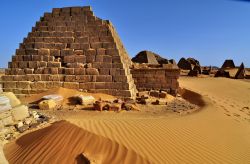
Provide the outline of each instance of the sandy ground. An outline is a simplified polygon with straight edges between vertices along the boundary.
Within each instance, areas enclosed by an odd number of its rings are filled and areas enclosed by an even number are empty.
[[[101,153],[104,163],[117,163],[117,159],[129,164],[132,160],[135,163],[193,163],[219,163],[246,164],[250,163],[250,83],[244,81],[221,78],[186,78],[182,77],[180,80],[180,86],[201,94],[205,103],[203,109],[198,112],[183,116],[166,112],[162,113],[152,112],[123,112],[119,113],[109,112],[84,112],[74,111],[57,114],[60,118],[66,120],[71,123],[63,122],[51,126],[51,128],[38,133],[40,137],[37,140],[28,135],[26,139],[22,137],[14,143],[8,144],[5,148],[5,154],[10,163],[17,163],[24,160],[27,163],[47,161],[51,159],[56,159],[56,152],[69,147],[70,152],[77,150],[77,152],[69,155],[74,159],[78,156],[75,155],[81,151],[89,153],[91,157],[96,152]],[[84,140],[85,135],[88,131],[91,136],[97,136],[101,138],[97,142],[92,142],[88,137]],[[67,152],[63,152],[66,160],[62,162],[67,163]],[[110,153],[110,149],[112,150],[110,156],[105,156],[105,151]],[[76,128],[81,135],[75,133]],[[86,143],[92,145],[86,148]],[[103,151],[97,151],[100,147]],[[66,143],[72,143],[72,146]],[[65,159],[57,157],[61,160]],[[83,140],[78,139],[83,137]]]

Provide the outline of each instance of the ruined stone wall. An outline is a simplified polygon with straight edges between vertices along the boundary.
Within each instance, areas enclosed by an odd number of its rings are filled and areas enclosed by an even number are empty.
[[[138,91],[158,90],[162,90],[166,91],[171,94],[176,95],[179,85],[178,79],[180,75],[180,71],[179,69],[175,69],[155,68],[133,68],[131,71],[133,77]]]
[[[137,91],[131,74],[129,68],[131,62],[127,53],[120,40],[118,35],[110,22],[102,20],[94,15],[90,7],[69,7],[65,8],[59,8],[53,9],[52,13],[45,13],[32,29],[32,30],[20,45],[12,59],[3,77],[3,85],[4,91],[10,91],[21,96],[39,93],[55,87],[63,87],[73,89],[82,89],[91,92],[96,92],[105,93],[120,97],[130,98],[134,98]]]

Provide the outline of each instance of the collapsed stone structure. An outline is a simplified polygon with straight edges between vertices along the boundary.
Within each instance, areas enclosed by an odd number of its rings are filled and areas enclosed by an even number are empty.
[[[146,59],[149,53],[140,53],[135,57],[132,59],[138,59],[132,61],[137,61],[139,62],[134,62],[133,67],[132,65],[131,72],[133,77],[137,88],[140,91],[160,90],[165,91],[176,96],[179,85],[178,79],[180,75],[180,70],[174,61],[175,60],[168,60],[163,58],[159,56],[160,55],[154,57],[161,60],[162,61],[167,61],[167,64],[152,64],[152,62],[146,62],[146,60],[137,60],[140,59]]]
[[[191,76],[199,76],[197,75],[202,73],[202,71],[199,61],[193,58],[189,58],[185,59],[186,58],[181,58],[178,63],[178,67],[183,70],[189,70],[188,75]]]
[[[175,60],[171,59],[170,60],[166,59],[155,53],[150,51],[144,50],[146,51],[142,51],[137,54],[133,59],[132,57],[132,62],[136,63],[140,63],[155,64],[172,64],[176,65],[176,64]]]
[[[238,79],[242,79],[247,78],[245,79],[249,78],[247,69],[245,67],[243,63],[238,67],[235,66],[234,61],[230,59],[231,60],[225,60],[225,61],[219,70],[216,72],[215,77],[224,77]]]
[[[9,92],[13,92],[19,96],[30,95],[39,93],[55,87],[63,87],[73,89],[79,89],[86,90],[90,92],[97,92],[110,94],[118,97],[131,98],[135,97],[137,91],[129,68],[132,63],[121,41],[112,24],[108,21],[95,17],[90,7],[68,7],[64,8],[54,8],[52,13],[45,13],[32,29],[32,30],[20,45],[12,59],[5,73],[6,75],[2,77],[4,91]]]
[[[132,62],[139,63],[143,63],[154,64],[158,64],[158,61],[157,61],[155,56],[154,53],[153,53],[149,51],[143,51],[139,52],[133,59],[132,57]]]

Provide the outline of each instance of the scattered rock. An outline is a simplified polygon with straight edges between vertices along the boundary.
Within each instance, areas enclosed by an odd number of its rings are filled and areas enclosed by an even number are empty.
[[[11,107],[15,107],[21,105],[21,104],[20,100],[16,97],[14,93],[10,92],[4,92],[0,95],[5,96],[9,99]]]
[[[74,97],[77,103],[78,102],[80,103],[78,104],[85,105],[93,105],[95,102],[95,98],[92,96],[85,96],[81,95],[78,95],[74,96]]]
[[[110,103],[112,104],[107,104],[108,106],[108,110],[111,111],[121,111],[122,109],[121,108],[122,104],[118,103]]]
[[[63,96],[57,94],[53,94],[51,95],[47,95],[42,97],[42,99],[47,100],[53,100],[58,103],[62,101],[63,100]]]
[[[161,91],[160,90],[159,97],[160,98],[166,98],[167,96],[167,92]]]
[[[14,121],[17,121],[25,119],[25,118],[30,116],[29,115],[28,107],[24,105],[19,105],[21,106],[18,106],[12,109],[11,112],[12,116]]]
[[[133,111],[141,111],[139,110],[141,109],[134,104],[124,104],[124,109],[128,111],[132,110]]]
[[[9,98],[5,96],[0,96],[0,112],[12,109]]]
[[[24,125],[22,126],[18,128],[17,127],[18,132],[22,133],[29,129],[29,126],[28,125]]]
[[[159,91],[157,91],[153,90],[149,92],[149,95],[153,97],[159,98]]]
[[[50,99],[51,100],[44,100],[42,101],[38,104],[40,109],[43,110],[51,110],[56,108],[57,104],[54,100]]]

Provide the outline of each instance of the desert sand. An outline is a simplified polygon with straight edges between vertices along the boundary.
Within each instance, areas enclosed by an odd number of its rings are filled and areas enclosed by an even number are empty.
[[[53,113],[65,121],[56,123],[49,127],[26,135],[5,146],[5,154],[10,163],[18,163],[23,160],[26,163],[38,162],[39,163],[58,160],[62,161],[62,163],[73,162],[77,163],[77,158],[80,152],[84,152],[92,156],[96,154],[100,160],[104,163],[137,163],[197,163],[222,163],[245,164],[250,163],[250,83],[245,81],[222,78],[191,78],[181,77],[180,82],[181,87],[186,88],[201,95],[203,100],[202,109],[194,113],[182,116],[175,113],[165,113],[125,112],[118,113],[112,112],[87,112],[81,111],[63,112],[59,111]],[[195,102],[195,97],[191,100]]]

